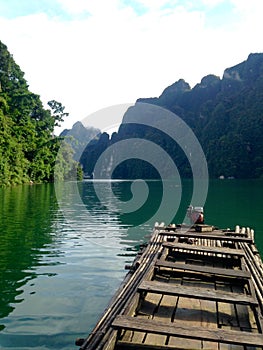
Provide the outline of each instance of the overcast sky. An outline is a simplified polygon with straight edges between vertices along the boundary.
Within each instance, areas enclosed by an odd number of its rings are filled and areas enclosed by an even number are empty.
[[[222,77],[224,69],[246,60],[248,55],[253,52],[263,52],[262,25],[263,0],[111,0],[0,0],[0,40],[6,45],[25,75],[31,91],[40,95],[45,107],[47,101],[54,99],[62,103],[70,114],[64,127],[71,127],[73,123],[103,108],[118,104],[133,103],[140,97],[150,97],[159,96],[165,88],[181,78],[185,79],[192,87],[199,82],[203,76],[211,73]]]

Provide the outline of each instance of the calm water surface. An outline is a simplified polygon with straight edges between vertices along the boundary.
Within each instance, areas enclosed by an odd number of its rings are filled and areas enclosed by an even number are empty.
[[[78,192],[82,201],[75,200],[71,190],[71,183],[58,201],[53,184],[24,186],[7,189],[0,189],[0,296],[0,349],[77,349],[74,344],[76,337],[85,337],[93,327],[126,273],[124,269],[125,264],[133,260],[139,244],[146,241],[152,227],[151,217],[161,203],[162,183],[153,181],[149,183],[149,199],[140,209],[128,214],[123,213],[121,202],[116,202],[108,189],[109,183],[102,182],[98,184],[103,195],[99,199],[91,182],[78,183]],[[205,207],[206,222],[219,225],[220,227],[249,226],[255,228],[257,246],[263,254],[263,223],[262,219],[263,199],[263,180],[240,181],[236,180],[215,180],[210,183],[208,197]],[[190,201],[192,186],[191,181],[184,181],[182,202],[174,220],[179,223],[183,220],[186,208]],[[125,202],[131,198],[130,182],[111,182],[115,198]],[[137,226],[148,220],[148,225]],[[171,186],[179,186],[171,181]]]

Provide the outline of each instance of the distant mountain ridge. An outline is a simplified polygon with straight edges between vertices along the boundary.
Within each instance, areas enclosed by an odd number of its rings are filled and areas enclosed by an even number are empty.
[[[181,79],[165,89],[159,97],[147,98],[139,98],[136,102],[135,106],[140,103],[146,103],[162,107],[176,114],[186,122],[195,134],[203,148],[207,160],[210,177],[217,177],[221,176],[239,178],[259,178],[263,176],[263,53],[255,53],[249,55],[247,60],[232,67],[225,69],[222,79],[211,74],[203,78],[200,83],[191,88],[188,83]],[[82,155],[80,160],[85,171],[92,172],[100,154],[117,141],[138,137],[150,140],[158,139],[157,143],[167,151],[178,166],[179,171],[183,177],[189,177],[191,172],[190,167],[181,150],[162,135],[155,131],[141,125],[121,124],[118,133],[114,134],[111,139],[103,133],[94,144],[88,145]],[[117,167],[114,177],[123,178],[156,178],[156,172],[139,160],[133,160]],[[124,116],[123,121],[127,120],[129,113],[129,109]]]
[[[60,137],[63,137],[67,139],[67,143],[70,144],[74,152],[73,157],[76,161],[78,161],[83,151],[87,145],[93,139],[95,143],[101,133],[102,132],[98,129],[93,127],[85,127],[82,123],[78,121],[73,125],[71,129],[65,129],[60,133]]]

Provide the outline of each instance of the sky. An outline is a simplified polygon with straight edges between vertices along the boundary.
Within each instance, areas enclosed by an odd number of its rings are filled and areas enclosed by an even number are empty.
[[[222,77],[224,69],[235,65],[247,59],[250,53],[263,52],[263,23],[262,19],[263,7],[263,0],[38,0],[0,0],[0,39],[6,46],[23,72],[32,92],[39,94],[45,107],[47,102],[54,99],[62,103],[69,115],[61,128],[70,128],[76,121],[81,121],[100,110],[116,105],[131,104],[141,97],[152,97],[159,96],[165,88],[182,78],[192,87],[201,81],[202,77],[212,74]],[[99,121],[91,118],[92,126],[103,128]]]

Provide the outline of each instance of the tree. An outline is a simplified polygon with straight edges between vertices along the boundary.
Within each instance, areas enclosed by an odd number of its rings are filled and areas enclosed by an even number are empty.
[[[54,119],[54,126],[61,126],[60,123],[64,121],[64,117],[66,117],[70,114],[64,112],[65,107],[64,106],[63,107],[61,103],[54,100],[52,100],[48,102],[48,106],[50,107],[52,111],[52,115]]]
[[[68,114],[64,111],[65,107],[59,102],[53,100],[48,103],[51,110],[44,108],[39,95],[33,93],[29,91],[27,82],[24,77],[24,74],[16,63],[4,44],[0,40],[0,185],[9,185],[28,182],[48,182],[54,180],[54,172],[57,154],[62,142],[62,138],[54,137],[54,128],[60,124]]]

